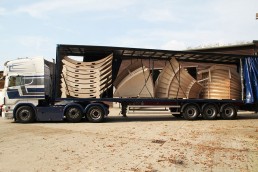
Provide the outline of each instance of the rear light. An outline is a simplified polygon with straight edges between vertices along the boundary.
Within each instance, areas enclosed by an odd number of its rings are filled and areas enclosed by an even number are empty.
[[[8,112],[10,112],[8,111],[12,108],[9,106],[5,109],[7,113]]]
[[[8,112],[8,107],[4,105],[2,105],[2,112]],[[10,108],[10,107],[9,106],[9,108]]]

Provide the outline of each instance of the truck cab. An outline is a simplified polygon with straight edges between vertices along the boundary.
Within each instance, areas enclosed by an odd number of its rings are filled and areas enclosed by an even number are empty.
[[[2,92],[4,99],[4,104],[2,110],[2,116],[6,118],[15,118],[13,115],[13,111],[19,107],[20,105],[29,103],[33,106],[37,106],[40,100],[44,100],[46,96],[50,96],[50,89],[51,85],[50,78],[50,71],[49,67],[45,63],[44,58],[40,57],[34,58],[23,58],[6,62],[4,65],[4,69],[3,76],[5,79],[5,83]]]

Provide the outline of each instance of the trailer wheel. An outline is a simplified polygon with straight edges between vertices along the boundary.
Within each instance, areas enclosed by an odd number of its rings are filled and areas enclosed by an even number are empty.
[[[65,112],[66,119],[70,122],[75,122],[73,123],[77,122],[80,122],[82,118],[83,114],[81,110],[77,107],[75,106],[70,106],[72,107],[68,107]]]
[[[200,115],[200,111],[198,105],[194,104],[185,104],[187,105],[183,106],[182,113],[183,117],[188,120],[193,120],[198,119],[196,118]]]
[[[87,112],[87,119],[91,122],[98,123],[103,121],[104,119],[104,111],[102,107],[98,106],[94,105],[96,106],[93,106],[89,107],[88,111]]]
[[[35,120],[35,111],[29,106],[22,106],[18,108],[15,114],[15,115],[17,122],[23,123],[27,123],[34,122]]]
[[[202,111],[202,115],[204,119],[208,120],[212,120],[216,119],[218,112],[218,107],[214,104],[207,104],[203,106]]]
[[[231,104],[224,104],[221,108],[221,117],[226,120],[231,120],[236,118],[237,114],[237,110],[235,106]]]

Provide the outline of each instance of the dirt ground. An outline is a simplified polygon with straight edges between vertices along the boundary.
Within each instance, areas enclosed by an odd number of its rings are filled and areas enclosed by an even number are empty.
[[[86,122],[78,123],[68,123],[64,122],[54,123],[45,123],[21,124],[15,123],[11,120],[5,120],[0,118],[0,172],[39,171],[98,171],[131,171],[135,172],[146,171],[152,172],[157,171],[239,171],[258,171],[258,114],[252,114],[246,113],[238,115],[238,119],[229,121],[223,120],[207,121],[202,119],[195,121],[188,121],[176,118],[167,113],[160,113],[158,112],[150,114],[141,112],[137,114],[128,114],[128,118],[120,117],[118,109],[112,109],[110,116],[104,123],[90,123]]]

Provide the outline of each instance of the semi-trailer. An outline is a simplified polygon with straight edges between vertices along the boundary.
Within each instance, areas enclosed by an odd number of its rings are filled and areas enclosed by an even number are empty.
[[[213,120],[220,116],[223,119],[235,119],[239,110],[248,110],[257,111],[257,104],[258,92],[257,88],[258,56],[234,54],[209,53],[194,51],[179,51],[137,48],[80,45],[70,45],[58,44],[56,50],[56,59],[52,62],[46,60],[42,57],[32,58],[22,58],[9,61],[4,64],[4,75],[5,83],[2,92],[4,99],[4,104],[2,110],[2,117],[11,118],[18,122],[25,123],[36,121],[59,121],[80,122],[84,117],[91,122],[101,122],[109,115],[109,108],[114,101],[121,104],[121,115],[126,116],[129,107],[168,107],[173,115],[177,117],[182,117],[188,120],[195,120],[200,116],[208,120]]]

